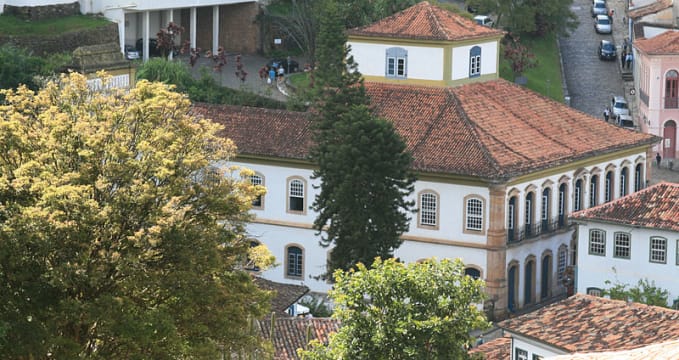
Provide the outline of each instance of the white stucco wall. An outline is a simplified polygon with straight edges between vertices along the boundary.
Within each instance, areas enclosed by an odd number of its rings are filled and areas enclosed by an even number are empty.
[[[512,340],[511,359],[516,359],[516,348],[527,351],[528,355],[527,359],[534,359],[533,355],[540,356],[544,358],[553,356],[567,354],[567,352],[563,351],[539,342],[538,341],[515,334],[512,334]]]
[[[385,76],[386,58],[386,49],[393,47],[399,47],[407,50],[407,79],[433,80],[438,81],[443,80],[443,66],[444,56],[442,48],[414,46],[380,44],[357,42],[347,42],[351,47],[351,53],[358,64],[358,70],[365,76]]]
[[[458,80],[470,77],[469,76],[470,56],[470,51],[473,46],[481,46],[481,75],[494,74],[498,72],[497,66],[498,52],[497,46],[498,42],[489,42],[464,46],[456,47],[452,49],[452,80]]]
[[[576,282],[577,292],[587,294],[587,288],[593,287],[603,289],[612,287],[612,285],[606,285],[605,282],[620,283],[635,286],[641,278],[655,281],[656,286],[669,291],[669,306],[679,295],[679,255],[677,248],[679,237],[679,232],[674,232],[589,221],[578,226],[578,245],[579,251]],[[650,250],[650,239],[653,235],[667,239],[666,264],[649,262]],[[606,239],[605,256],[589,255],[589,236],[591,228],[605,231]],[[614,235],[617,232],[629,233],[631,241],[630,259],[614,258]]]

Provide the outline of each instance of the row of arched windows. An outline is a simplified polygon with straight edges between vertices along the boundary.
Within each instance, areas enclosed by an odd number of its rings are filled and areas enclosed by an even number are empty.
[[[526,257],[522,266],[518,260],[511,261],[507,269],[508,303],[508,307],[510,311],[515,310],[520,307],[519,302],[519,295],[522,294],[523,306],[545,300],[551,297],[556,286],[563,285],[567,266],[568,252],[568,247],[562,244],[558,250],[555,265],[551,250],[546,250],[543,254],[539,262],[533,254]],[[539,288],[537,281],[539,273]]]

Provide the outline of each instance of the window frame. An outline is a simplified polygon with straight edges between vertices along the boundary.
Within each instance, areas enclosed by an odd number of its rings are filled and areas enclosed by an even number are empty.
[[[619,181],[620,179],[619,197],[622,197],[628,194],[629,172],[628,167],[623,167],[620,172]]]
[[[407,79],[407,62],[408,52],[406,49],[399,47],[392,47],[385,50],[385,77],[393,79]]]
[[[485,234],[486,220],[486,203],[484,198],[475,194],[471,194],[464,197],[463,202],[463,233],[468,234],[474,234],[481,235]],[[470,214],[469,207],[471,201],[476,201],[480,202],[480,214]],[[473,218],[480,220],[480,229],[470,228],[469,225],[469,220]]]
[[[602,297],[603,295],[603,291],[601,288],[593,287],[588,287],[586,290],[586,294],[591,296]]]
[[[426,189],[418,192],[418,228],[431,229],[435,230],[439,229],[440,218],[439,214],[440,210],[440,197],[438,193],[430,189]],[[423,220],[424,213],[423,208],[425,202],[423,198],[428,195],[433,196],[434,202],[434,208],[427,213],[432,213],[434,220],[434,224],[425,223]]]
[[[614,242],[613,257],[621,259],[631,259],[631,234],[627,232],[614,232]],[[627,245],[625,246],[619,244],[620,236],[626,236]],[[620,249],[624,250],[626,247],[627,254],[626,256],[622,255],[618,255]]]
[[[472,78],[481,76],[481,51],[482,53],[481,47],[477,45],[478,46],[474,46],[470,49],[469,56],[469,77]]]
[[[307,183],[305,179],[300,176],[293,176],[286,179],[286,212],[291,214],[302,215],[306,215],[307,209]],[[302,188],[302,209],[300,210],[291,209],[292,204],[291,199],[293,197],[292,192],[292,184],[297,181],[301,182]],[[296,198],[300,198],[299,196],[295,196]]]
[[[301,245],[297,244],[288,244],[285,248],[285,258],[284,277],[290,279],[303,279],[305,267],[304,266],[304,254],[305,250]],[[291,259],[290,255],[290,250],[294,248],[300,250],[300,253],[296,255],[295,262],[299,261],[299,275],[297,275],[296,268],[293,274],[290,273]]]
[[[252,185],[258,186],[265,186],[265,179],[263,175],[257,172],[255,172],[255,173],[249,176],[248,179]],[[252,209],[259,210],[263,210],[264,208],[264,195],[266,194],[262,194],[253,199],[251,204],[252,208]],[[253,182],[253,178],[260,178],[259,183],[257,183]],[[259,201],[259,205],[254,204]]]
[[[666,238],[659,236],[651,236],[649,239],[649,263],[666,264],[667,262],[667,255],[668,245],[667,238]],[[664,248],[662,249],[662,253],[663,257],[662,261],[657,260],[653,260],[654,255],[654,251],[659,251],[661,250],[654,249],[653,246],[654,240],[658,240],[662,241]]]
[[[606,256],[606,232],[601,229],[590,229],[589,233],[588,246],[588,254],[594,256]],[[593,235],[596,233],[601,233],[601,238],[602,244],[593,244]],[[593,246],[601,246],[601,253],[595,252],[593,250]]]
[[[568,265],[568,247],[565,245],[561,245],[557,251],[557,277],[559,281],[562,281],[564,277],[566,269]]]
[[[515,349],[514,359],[517,360],[528,360],[528,351],[517,347]]]
[[[593,174],[590,179],[590,187],[589,202],[589,206],[590,208],[595,206],[598,205],[599,199],[598,193],[599,183],[599,178],[600,178],[598,174]]]

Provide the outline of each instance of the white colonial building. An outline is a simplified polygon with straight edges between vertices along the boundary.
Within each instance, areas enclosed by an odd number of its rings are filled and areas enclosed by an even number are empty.
[[[348,38],[376,113],[392,122],[405,141],[413,157],[413,168],[418,178],[413,196],[418,208],[395,256],[408,263],[433,256],[440,258],[461,258],[467,265],[467,274],[484,278],[491,301],[487,304],[498,315],[544,301],[565,292],[563,278],[568,265],[574,265],[576,242],[568,217],[571,212],[598,205],[643,188],[649,175],[649,148],[658,138],[613,126],[514,84],[498,78],[498,50],[502,31],[476,25],[473,21],[424,2],[367,27],[351,30]],[[282,265],[262,274],[273,281],[306,284],[312,291],[325,292],[332,286],[316,277],[324,273],[329,249],[319,246],[319,238],[311,226],[316,215],[309,207],[318,192],[319,181],[311,179],[314,165],[307,160],[312,141],[309,114],[279,110],[196,104],[193,111],[224,125],[224,135],[234,140],[239,149],[238,157],[230,162],[254,169],[252,181],[266,186],[268,192],[255,202],[253,223],[247,228],[253,240],[268,245]]]
[[[612,287],[617,283],[636,286],[639,280],[648,279],[658,287],[669,291],[668,305],[672,305],[672,301],[679,298],[679,219],[679,184],[664,182],[608,203],[575,213],[571,217],[577,225],[578,248],[581,249],[577,262],[576,283],[577,292],[600,296],[603,289]]]

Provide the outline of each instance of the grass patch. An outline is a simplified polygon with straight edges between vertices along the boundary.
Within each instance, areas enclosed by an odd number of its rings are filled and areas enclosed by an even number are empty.
[[[521,36],[521,42],[538,58],[538,65],[534,68],[525,71],[524,76],[528,79],[527,87],[532,90],[560,102],[564,102],[559,55],[559,50],[557,46],[556,37],[553,33],[542,37],[537,37]],[[501,56],[500,71],[500,76],[509,81],[514,81],[514,75],[508,61]]]
[[[19,36],[24,35],[49,35],[89,29],[100,27],[109,24],[110,21],[100,17],[81,15],[70,16],[61,18],[50,19],[38,21],[25,21],[13,16],[5,15],[0,15],[0,34]]]
[[[287,77],[290,84],[290,85],[296,89],[305,89],[309,88],[310,82],[309,73],[307,72],[298,72],[300,73],[295,73],[290,75]]]

